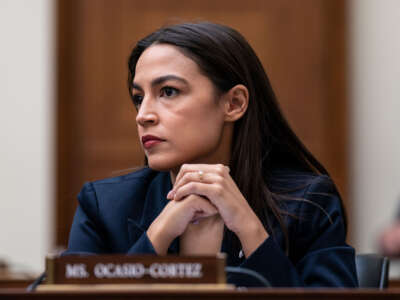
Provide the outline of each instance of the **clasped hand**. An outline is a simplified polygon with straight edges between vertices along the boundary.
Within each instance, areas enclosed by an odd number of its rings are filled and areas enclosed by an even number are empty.
[[[268,236],[260,221],[250,206],[229,174],[229,168],[220,164],[215,165],[199,164],[184,164],[181,168],[177,176],[172,190],[168,193],[167,198],[171,200],[150,227],[148,232],[153,238],[163,240],[159,245],[160,252],[165,254],[166,248],[173,239],[181,235],[191,223],[201,222],[202,219],[219,214],[226,226],[238,236],[241,241],[244,251],[250,253]]]

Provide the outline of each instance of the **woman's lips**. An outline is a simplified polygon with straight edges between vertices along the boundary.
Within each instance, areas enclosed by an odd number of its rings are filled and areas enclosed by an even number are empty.
[[[152,147],[157,144],[163,142],[160,140],[150,140],[148,141],[143,144],[144,146],[144,148],[148,149]]]
[[[145,149],[149,149],[157,144],[158,144],[164,141],[160,138],[155,136],[150,135],[146,135],[142,137],[142,142]]]

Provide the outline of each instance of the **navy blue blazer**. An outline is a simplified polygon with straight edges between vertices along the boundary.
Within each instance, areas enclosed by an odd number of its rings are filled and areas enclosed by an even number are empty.
[[[336,189],[329,177],[307,173],[282,170],[273,172],[269,182],[274,188],[273,192],[286,194],[292,197],[283,203],[284,209],[298,217],[286,217],[289,236],[288,255],[284,250],[284,237],[278,225],[273,231],[269,230],[270,236],[247,258],[233,252],[228,240],[224,235],[221,251],[227,253],[227,265],[251,269],[263,275],[273,286],[280,287],[306,286],[311,287],[356,287],[358,284],[355,265],[355,250],[345,243],[346,232],[340,199]],[[165,197],[172,187],[169,173],[145,169],[122,176],[86,183],[78,196],[79,203],[70,233],[68,248],[64,254],[101,253],[146,254],[156,254],[151,242],[148,238],[146,231],[155,218],[159,215],[168,201]],[[168,248],[168,253],[179,253],[179,237]],[[232,282],[245,287],[246,282]]]

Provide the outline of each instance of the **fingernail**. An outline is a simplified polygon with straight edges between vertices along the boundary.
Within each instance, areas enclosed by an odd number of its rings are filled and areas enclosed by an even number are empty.
[[[168,192],[170,193],[167,194],[167,199],[172,199],[173,197],[172,198],[173,191],[172,190]]]
[[[175,198],[175,192],[176,191],[172,190],[168,193],[167,198],[171,200]]]

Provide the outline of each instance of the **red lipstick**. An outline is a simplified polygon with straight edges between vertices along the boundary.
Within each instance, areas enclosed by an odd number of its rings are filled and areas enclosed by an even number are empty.
[[[142,142],[143,145],[145,149],[148,149],[154,146],[159,143],[164,141],[164,140],[156,136],[150,135],[146,135],[141,138]]]

